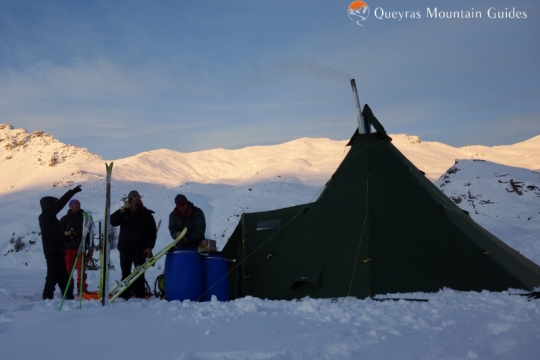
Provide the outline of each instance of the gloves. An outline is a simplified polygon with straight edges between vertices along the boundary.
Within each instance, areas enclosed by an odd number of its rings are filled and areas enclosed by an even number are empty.
[[[131,208],[131,204],[127,203],[126,202],[120,210],[123,213],[125,213],[126,210],[130,210]]]
[[[143,252],[146,257],[147,258],[151,258],[153,256],[151,248],[147,248],[147,249],[143,251]]]
[[[175,248],[183,248],[184,246],[189,244],[189,239],[187,237],[183,237],[183,238],[179,240],[179,241],[175,246]]]
[[[66,237],[69,237],[69,240],[73,240],[76,235],[77,235],[75,231],[76,230],[70,229],[72,230],[65,231],[64,233]]]
[[[73,189],[73,192],[74,194],[82,191],[81,186],[82,185],[79,185]]]

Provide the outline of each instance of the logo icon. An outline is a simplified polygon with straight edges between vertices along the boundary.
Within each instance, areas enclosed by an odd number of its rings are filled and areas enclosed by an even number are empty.
[[[349,5],[348,10],[348,15],[350,19],[358,25],[363,27],[362,22],[363,22],[368,18],[370,13],[368,5],[363,1],[354,1]]]

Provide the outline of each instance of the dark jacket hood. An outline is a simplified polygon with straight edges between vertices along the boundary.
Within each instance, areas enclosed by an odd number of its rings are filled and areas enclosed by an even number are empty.
[[[53,209],[54,204],[58,201],[58,198],[50,196],[47,196],[40,199],[40,204],[42,211],[50,210]]]

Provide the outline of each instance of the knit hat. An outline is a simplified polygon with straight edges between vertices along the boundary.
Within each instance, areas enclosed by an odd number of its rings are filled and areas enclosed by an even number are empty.
[[[71,199],[73,200],[70,200],[68,204],[69,206],[70,209],[72,205],[76,202],[80,204],[79,200],[75,199]]]
[[[178,207],[189,204],[188,203],[188,201],[185,195],[180,194],[175,197],[175,203],[177,207]]]
[[[131,201],[132,196],[136,195],[139,196],[140,196],[138,192],[135,190],[133,190],[129,192],[128,197],[128,201]]]

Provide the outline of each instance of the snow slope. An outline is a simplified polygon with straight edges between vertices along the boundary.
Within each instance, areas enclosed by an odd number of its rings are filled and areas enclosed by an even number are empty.
[[[540,265],[540,172],[514,167],[506,166],[482,160],[458,160],[435,184],[461,208],[469,212],[475,221],[524,255]]]
[[[533,170],[540,170],[540,136],[534,137],[526,141],[510,145],[495,146],[491,147],[476,145],[470,145],[460,148],[456,148],[436,142],[422,141],[416,136],[402,135],[391,135],[394,145],[410,160],[420,169],[425,172],[427,177],[435,181],[451,167],[457,159],[471,159],[484,160],[510,166],[520,167]]]

